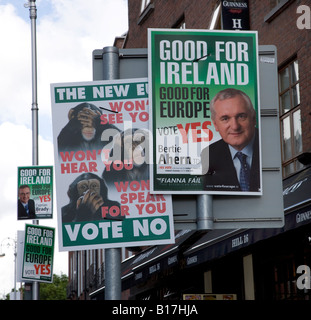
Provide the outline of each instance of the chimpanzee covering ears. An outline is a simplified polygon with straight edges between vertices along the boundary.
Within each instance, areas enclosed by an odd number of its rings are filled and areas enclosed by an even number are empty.
[[[118,133],[114,138],[113,147],[110,152],[109,157],[109,161],[112,161],[111,165],[106,167],[102,174],[102,176],[108,185],[113,182],[118,181],[149,180],[149,169],[148,165],[149,159],[149,154],[148,150],[149,144],[149,135],[147,130],[134,128]]]

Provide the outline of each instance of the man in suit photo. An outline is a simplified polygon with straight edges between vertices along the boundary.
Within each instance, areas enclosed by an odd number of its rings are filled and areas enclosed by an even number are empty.
[[[203,189],[213,191],[227,191],[260,192],[260,171],[259,148],[259,134],[256,125],[256,113],[249,97],[243,91],[231,88],[227,88],[217,93],[212,100],[210,104],[211,118],[216,131],[219,132],[222,139],[214,143],[202,150],[201,159],[204,174],[203,179]]]
[[[18,195],[19,199],[18,200],[18,220],[25,219],[36,219],[35,208],[35,204],[34,200],[30,199],[30,189],[28,185],[21,185],[20,187],[19,185]]]

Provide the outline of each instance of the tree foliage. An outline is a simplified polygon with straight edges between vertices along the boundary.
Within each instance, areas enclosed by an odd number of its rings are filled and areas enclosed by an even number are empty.
[[[65,300],[67,295],[66,292],[67,285],[68,283],[68,279],[67,275],[63,274],[59,275],[54,274],[53,277],[53,283],[40,283],[40,300]]]

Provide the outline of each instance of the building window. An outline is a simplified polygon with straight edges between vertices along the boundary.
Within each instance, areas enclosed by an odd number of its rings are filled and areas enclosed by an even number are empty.
[[[211,21],[209,28],[210,30],[214,30],[221,29],[221,4],[219,3],[216,7],[213,13]]]
[[[290,5],[295,1],[293,0],[270,0],[270,12],[264,17],[264,21],[269,23],[270,22],[274,19],[280,14]]]
[[[281,132],[282,159],[283,169],[283,176],[285,177],[303,168],[303,165],[297,160],[297,156],[303,152],[302,143],[302,137],[301,118],[300,101],[299,78],[298,60],[294,60],[279,70],[279,100],[280,110]]]
[[[273,8],[280,4],[282,1],[283,0],[270,0],[270,7]]]
[[[142,0],[141,3],[141,8],[140,15],[138,19],[137,24],[140,25],[146,20],[153,11],[154,9],[154,5],[153,0]]]
[[[186,24],[184,20],[179,26],[178,28],[181,29],[186,29]]]
[[[289,259],[275,264],[274,269],[274,300],[290,300],[297,299],[296,271],[296,267],[295,262],[293,258],[292,259],[288,258]]]
[[[141,3],[141,14],[151,2],[151,0],[142,0]]]
[[[186,29],[186,24],[184,15],[183,14],[172,27],[172,28],[181,29]]]

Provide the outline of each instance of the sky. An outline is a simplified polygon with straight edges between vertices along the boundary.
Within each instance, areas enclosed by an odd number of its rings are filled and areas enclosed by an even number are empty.
[[[17,166],[32,166],[32,130],[31,107],[32,102],[31,61],[31,22],[29,16],[29,9],[24,7],[26,0],[0,0],[0,143],[0,193],[2,197],[0,216],[0,252],[6,255],[0,258],[0,299],[14,287],[14,257],[13,242],[7,239],[16,239],[17,230],[25,230],[25,221],[17,221]],[[51,110],[50,84],[54,83],[88,81],[92,81],[92,50],[113,45],[115,36],[119,36],[128,31],[127,0],[36,0],[37,18],[36,23],[37,47],[39,127],[39,165],[54,165],[53,152]],[[54,274],[68,274],[67,261],[68,253],[58,252],[58,244],[56,235]],[[39,225],[57,227],[57,213],[54,204],[54,215],[53,219],[40,220]],[[18,289],[21,283],[17,283]]]

